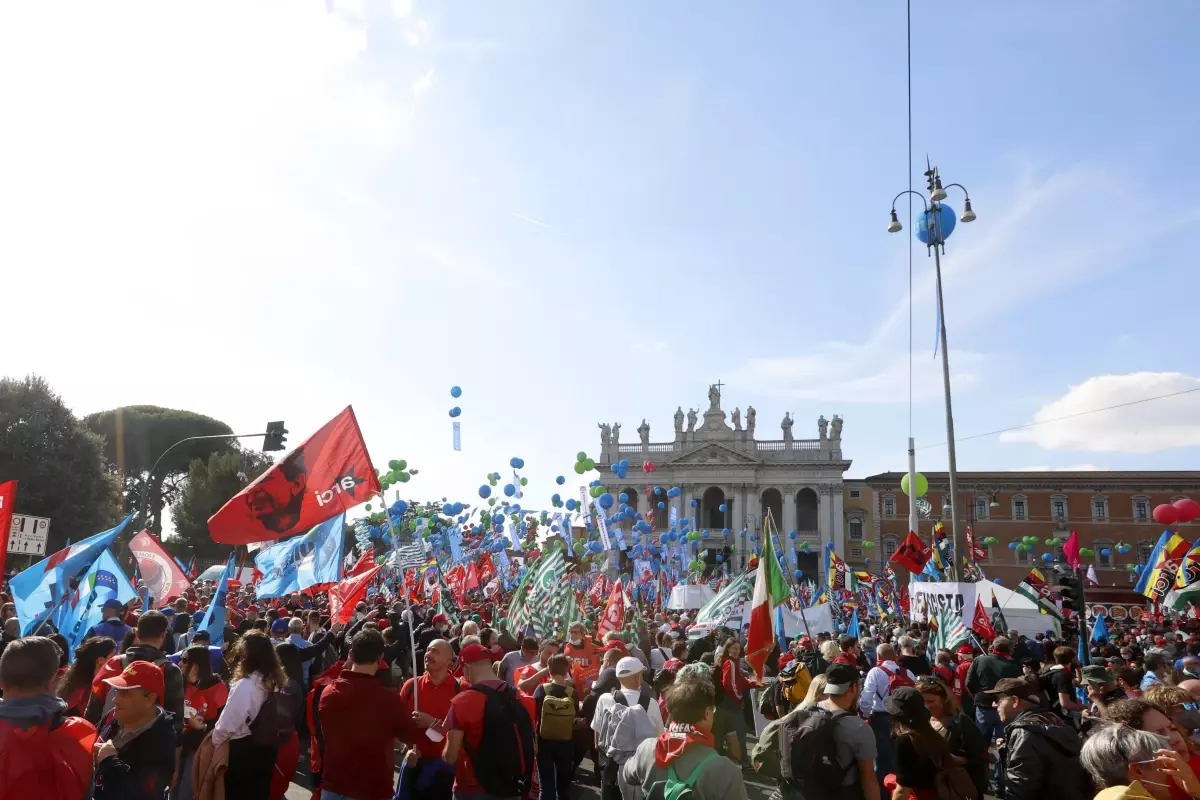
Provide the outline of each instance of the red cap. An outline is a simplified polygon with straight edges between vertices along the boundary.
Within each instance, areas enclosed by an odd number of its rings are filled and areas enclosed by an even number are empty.
[[[1156,645],[1160,645],[1161,646],[1166,644],[1166,640],[1163,636],[1159,636],[1154,639]]]
[[[473,643],[465,647],[460,651],[459,656],[460,663],[465,665],[482,661],[496,661],[495,654],[489,649],[484,647],[480,644]]]
[[[812,639],[808,636],[804,636],[799,638],[799,645],[802,647],[812,647],[813,643]]]
[[[252,614],[257,614],[259,610],[257,605],[250,604],[247,608],[247,613]]]
[[[968,643],[963,643],[965,644],[960,645],[956,652],[960,655],[973,655],[974,649],[972,645]]]
[[[685,665],[681,660],[674,658],[667,660],[664,664],[664,669],[669,673],[675,673]]]
[[[449,619],[447,615],[443,613],[438,613],[431,619],[431,624],[435,626],[441,623],[449,624]]]
[[[116,677],[105,679],[105,683],[115,689],[122,690],[138,688],[154,693],[161,703],[165,692],[164,685],[165,681],[162,669],[153,663],[145,661],[134,661],[126,667],[124,671]]]

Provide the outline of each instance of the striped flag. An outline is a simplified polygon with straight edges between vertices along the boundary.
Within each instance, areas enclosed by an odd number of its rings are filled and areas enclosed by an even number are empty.
[[[930,637],[928,651],[936,652],[941,649],[946,649],[952,652],[961,644],[969,640],[970,635],[960,616],[947,606],[942,606],[933,614],[937,629]]]
[[[688,638],[693,640],[702,638],[714,629],[726,626],[736,615],[740,623],[742,605],[749,598],[753,588],[753,583],[750,579],[750,573],[746,572],[734,578],[699,610],[695,624],[688,632]]]
[[[574,616],[574,593],[565,579],[567,568],[564,552],[561,548],[555,548],[540,557],[528,572],[512,598],[508,615],[510,630],[521,631],[530,625],[539,638],[553,627],[555,617]]]
[[[1176,574],[1189,550],[1189,545],[1182,537],[1168,529],[1162,533],[1143,570],[1135,591],[1155,601],[1161,601],[1176,582]]]
[[[423,540],[417,539],[413,543],[400,547],[395,551],[399,569],[424,569],[429,561]]]

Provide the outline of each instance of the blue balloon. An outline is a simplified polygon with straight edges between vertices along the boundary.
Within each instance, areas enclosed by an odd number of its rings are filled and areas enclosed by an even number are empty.
[[[629,496],[626,492],[621,492],[618,498],[621,504],[627,504],[629,500]]]
[[[450,418],[457,418],[461,413],[461,409],[457,406],[450,409],[449,414]]]
[[[660,495],[664,492],[663,491],[661,487],[655,486],[653,492],[656,495]]]
[[[1111,554],[1111,550],[1108,548],[1102,548],[1100,552],[1103,557],[1109,557]]]
[[[516,487],[512,483],[508,484],[504,484],[503,491],[506,496],[511,497],[515,495],[516,491]]]
[[[622,459],[618,462],[623,469],[627,469],[629,467],[629,463],[628,459]]]
[[[565,477],[561,475],[560,475],[556,477],[556,483],[559,485],[564,485],[565,483]]]
[[[456,385],[451,388],[450,393],[453,398],[457,398],[461,396],[462,392],[461,388]]]
[[[927,245],[943,243],[952,233],[956,224],[956,218],[954,210],[945,204],[938,204],[937,209],[937,231],[934,230],[934,212],[927,210],[922,212],[918,218],[916,236],[923,243]]]
[[[523,459],[517,457],[513,457],[510,461],[510,466],[514,469],[520,469],[524,467],[524,463]]]
[[[723,561],[723,555],[719,554],[716,557],[716,562],[718,563],[722,563]]]
[[[551,500],[552,498],[552,502],[556,505],[560,503],[561,502],[561,498],[559,494],[553,494]]]
[[[788,534],[788,538],[793,540],[797,538],[797,532],[795,531],[790,531]]]
[[[657,504],[657,508],[661,510],[666,508],[666,506],[665,502],[660,502],[658,503]]]
[[[614,499],[612,495],[606,492],[598,498],[599,505],[604,509],[608,509],[612,507],[614,503]]]
[[[568,498],[565,504],[567,509],[570,511],[574,511],[577,508],[578,504],[576,500],[572,498]]]
[[[797,569],[794,573],[794,577],[796,581],[802,580],[803,575],[803,570]]]
[[[696,507],[698,504],[698,502],[694,497],[690,502],[691,507]]]
[[[390,509],[394,514],[403,515],[408,509],[408,505],[404,500],[398,499],[393,504]]]
[[[1018,543],[1016,542],[1011,542],[1008,544],[1008,548],[1015,551],[1018,547]]]
[[[992,578],[991,581],[999,585],[1002,585],[1002,580],[998,578]]]
[[[731,532],[729,528],[723,528],[722,531],[722,535],[725,536],[729,536]],[[707,531],[704,532],[707,534]]]
[[[723,513],[727,512],[727,508],[726,504],[722,503],[721,505],[720,503],[718,510]]]
[[[1042,555],[1042,560],[1048,563],[1054,561],[1054,555],[1050,553],[1046,553]]]

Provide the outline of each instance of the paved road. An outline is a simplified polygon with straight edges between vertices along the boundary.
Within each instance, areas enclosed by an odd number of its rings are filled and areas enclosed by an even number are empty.
[[[286,795],[287,800],[308,800],[311,796],[311,786],[306,768],[297,771],[290,788]],[[750,800],[766,800],[774,789],[773,782],[761,780],[752,776],[747,782],[747,789]],[[576,800],[600,800],[600,789],[593,782],[577,781],[571,796]],[[594,774],[592,762],[586,758],[580,769],[580,777],[589,778]],[[396,764],[400,764],[400,749],[396,749]],[[395,773],[398,778],[399,772],[398,766]],[[302,761],[302,767],[306,766],[306,761]]]

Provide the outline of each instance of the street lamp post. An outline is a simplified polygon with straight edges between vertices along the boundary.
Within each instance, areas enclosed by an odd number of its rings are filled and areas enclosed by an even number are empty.
[[[953,183],[947,187],[943,187],[937,168],[930,165],[925,173],[929,195],[928,202],[923,194],[912,190],[904,190],[894,198],[887,231],[894,233],[903,230],[895,209],[896,200],[909,193],[921,198],[925,207],[917,233],[918,237],[934,255],[940,344],[944,391],[947,438],[948,471],[954,558],[952,560],[952,576],[957,579],[959,573],[958,560],[962,554],[958,505],[956,454],[946,324],[940,256],[944,253],[944,241],[953,231],[955,224],[954,213],[942,203],[947,197],[946,188],[957,187],[964,192],[965,202],[961,222],[968,223],[976,219],[967,190],[961,184]]]

